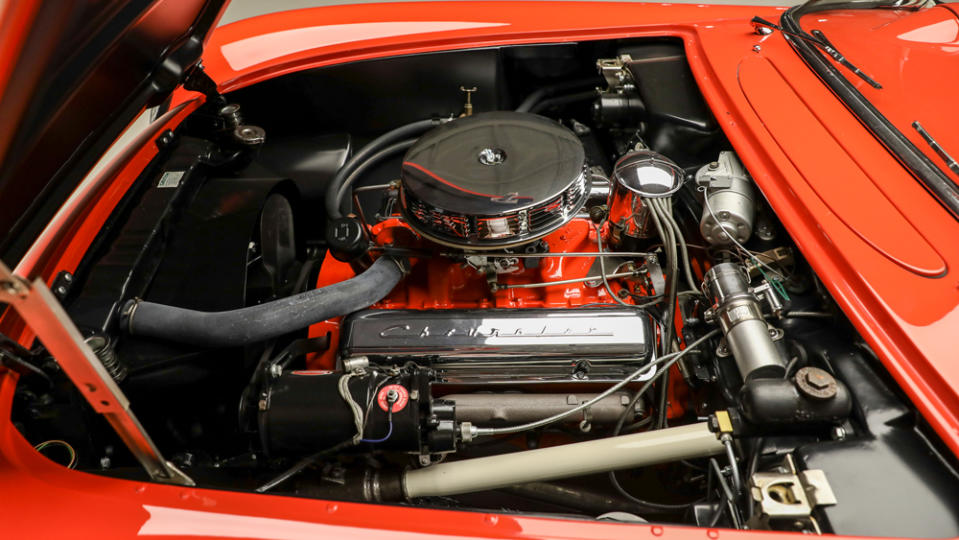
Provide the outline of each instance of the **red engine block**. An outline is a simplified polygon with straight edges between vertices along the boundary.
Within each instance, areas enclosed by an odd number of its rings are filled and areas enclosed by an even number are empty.
[[[506,289],[491,292],[485,275],[465,263],[440,256],[412,260],[411,272],[391,294],[371,307],[378,309],[399,309],[562,308],[615,303],[602,285],[592,286],[583,282],[534,288]],[[498,282],[505,285],[539,283],[588,277],[599,273],[595,267],[597,257],[543,257],[537,266],[498,276]],[[590,220],[579,218],[544,238],[550,253],[597,252],[596,230]],[[340,317],[312,325],[309,332],[310,337],[330,336],[330,349],[310,360],[309,369],[333,369],[339,344]],[[323,264],[316,287],[324,287],[356,276],[350,264],[328,258]],[[398,227],[406,233],[406,226],[396,220],[388,220],[373,227],[371,234],[377,244],[391,244]],[[670,389],[670,418],[683,414],[680,396],[688,391],[684,385],[680,388],[674,383]],[[636,293],[645,294],[642,279],[610,279],[610,285],[615,293],[626,286]],[[676,370],[670,380],[681,384],[682,378]],[[437,253],[448,252],[448,248],[433,246]],[[607,273],[615,270],[607,265]]]

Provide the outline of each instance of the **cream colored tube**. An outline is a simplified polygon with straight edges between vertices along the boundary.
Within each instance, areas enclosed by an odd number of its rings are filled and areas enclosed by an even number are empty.
[[[407,497],[443,496],[501,488],[530,482],[545,481],[714,455],[724,452],[724,446],[709,429],[706,422],[689,425],[559,446],[439,464],[426,468],[408,471],[404,477],[404,492]]]

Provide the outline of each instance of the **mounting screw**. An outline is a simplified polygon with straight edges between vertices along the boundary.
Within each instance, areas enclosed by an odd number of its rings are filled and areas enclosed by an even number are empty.
[[[757,44],[752,47],[752,50],[755,52],[760,52],[761,50],[761,46]]]
[[[473,113],[473,105],[471,101],[472,92],[473,93],[477,91],[477,87],[475,86],[468,88],[464,86],[460,86],[460,91],[466,93],[466,101],[464,105],[463,112],[462,116],[471,116]]]

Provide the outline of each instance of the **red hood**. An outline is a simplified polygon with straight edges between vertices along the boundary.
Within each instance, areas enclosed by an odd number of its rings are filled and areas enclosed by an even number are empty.
[[[950,89],[955,87],[956,75],[959,71],[959,21],[952,7],[945,5],[937,8],[914,11],[887,9],[825,11],[802,16],[799,24],[808,32],[818,30],[824,33],[841,53],[864,72],[879,82],[883,88],[876,89],[844,68],[838,68],[867,100],[955,183],[959,183],[959,173],[947,168],[945,162],[918,133],[912,124],[917,121],[955,159],[959,154],[959,132],[955,128],[955,119],[959,117],[959,102],[950,98]]]
[[[144,107],[160,104],[199,60],[206,35],[215,24],[226,0],[184,0],[57,2],[19,0],[0,4],[0,118],[0,196],[0,256],[7,264],[15,265],[42,229],[114,139]]]

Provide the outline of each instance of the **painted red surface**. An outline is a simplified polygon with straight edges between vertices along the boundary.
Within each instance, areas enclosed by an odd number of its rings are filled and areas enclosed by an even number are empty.
[[[959,329],[959,283],[951,272],[959,263],[959,226],[811,72],[778,33],[762,37],[752,33],[748,20],[755,15],[775,20],[782,10],[774,8],[647,4],[584,3],[460,2],[347,6],[294,11],[242,21],[218,29],[209,40],[204,60],[208,71],[225,92],[300,69],[369,58],[491,45],[670,35],[684,40],[692,71],[724,131],[774,209],[827,288],[925,418],[953,452],[959,452],[959,366],[951,339]],[[610,538],[614,537],[741,538],[780,534],[654,526],[636,526],[341,503],[164,486],[111,479],[62,469],[36,454],[8,420],[16,376],[0,374],[0,484],[4,493],[17,493],[0,503],[5,535],[12,538],[74,535],[116,539],[135,536],[265,538],[453,536],[494,537]],[[937,7],[915,15],[864,12],[816,15],[816,25],[848,56],[886,86],[879,96],[863,90],[907,135],[903,123],[918,119],[950,148],[956,148],[955,101],[948,94],[959,82],[954,39],[946,28],[953,15],[946,7]],[[61,264],[44,265],[39,274],[46,279],[76,263],[67,257]],[[104,218],[113,206],[106,201],[84,219]],[[10,320],[3,320],[0,329],[26,343],[28,332],[11,333]],[[91,239],[81,234],[73,249],[81,250]],[[114,182],[118,190],[131,177],[120,173]],[[917,30],[923,39],[907,38]],[[174,103],[189,96],[181,91]]]
[[[410,274],[389,296],[372,307],[387,309],[453,309],[573,307],[597,303],[615,303],[602,286],[596,287],[580,283],[536,288],[504,289],[491,294],[485,276],[466,264],[441,257],[413,259]],[[552,257],[541,260],[539,266],[497,276],[498,282],[505,285],[535,283],[582,278],[599,273],[594,268],[596,257]],[[551,252],[597,252],[596,234],[591,222],[585,219],[575,219],[567,225],[544,238]],[[317,369],[331,369],[335,360],[336,347],[339,342],[338,320],[319,323],[311,327],[310,336],[315,337],[330,334],[331,349],[310,366]],[[328,259],[323,264],[316,286],[323,287],[356,276],[350,264]],[[395,234],[411,234],[406,226],[394,219],[375,225],[371,234],[378,245],[389,245]],[[612,280],[611,285],[616,292],[623,285],[619,280]],[[423,247],[436,247],[424,242]]]
[[[375,309],[421,309],[560,308],[585,306],[593,304],[615,304],[616,300],[610,297],[601,282],[564,284],[535,288],[504,288],[492,294],[485,275],[469,265],[442,257],[413,259],[410,273],[388,296],[371,307]],[[547,257],[539,260],[539,264],[497,276],[497,282],[504,286],[576,279],[599,275],[597,257]],[[578,218],[544,238],[550,253],[596,253],[598,247],[595,227],[589,219]],[[325,370],[334,369],[339,342],[341,318],[314,324],[309,331],[310,337],[329,336],[330,349],[308,360],[308,369]],[[675,365],[670,380],[668,418],[679,418],[685,414],[684,399],[689,390]],[[329,259],[323,264],[316,286],[320,288],[354,277],[356,273],[349,264]],[[388,245],[397,234],[408,236],[412,234],[407,226],[398,220],[388,220],[373,226],[372,237],[377,245]],[[640,278],[610,279],[610,288],[616,293],[625,288],[637,295],[652,294]],[[437,249],[436,245],[423,242],[421,247]],[[603,230],[604,245],[608,245],[608,231]],[[682,318],[677,316],[678,328],[682,329]],[[607,272],[614,273],[616,269],[608,265]],[[639,303],[632,299],[626,299],[630,303]]]
[[[944,167],[942,159],[933,151],[911,125],[916,120],[956,157],[959,152],[959,132],[955,128],[955,121],[959,116],[959,101],[951,97],[949,89],[954,87],[959,66],[959,22],[954,7],[916,11],[874,10],[866,17],[858,10],[833,11],[823,16],[811,13],[799,22],[806,31],[821,30],[845,56],[882,85],[883,89],[875,89],[860,78],[840,68],[853,84],[889,120],[934,162],[942,168],[954,182],[959,182],[959,175]]]

